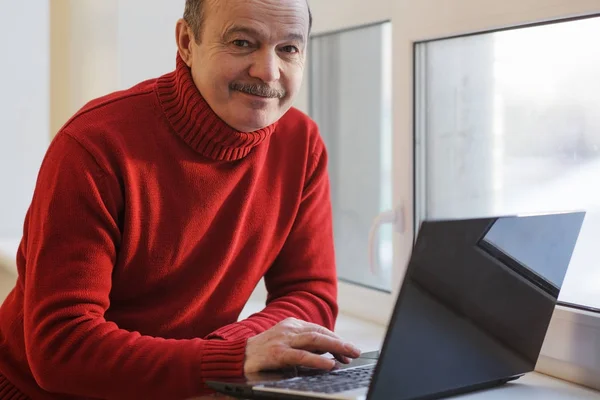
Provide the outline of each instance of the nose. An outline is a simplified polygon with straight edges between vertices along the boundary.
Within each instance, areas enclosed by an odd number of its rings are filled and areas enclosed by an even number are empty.
[[[254,53],[254,58],[249,71],[250,76],[261,80],[266,83],[274,82],[280,80],[280,60],[275,51],[270,49],[266,49]]]

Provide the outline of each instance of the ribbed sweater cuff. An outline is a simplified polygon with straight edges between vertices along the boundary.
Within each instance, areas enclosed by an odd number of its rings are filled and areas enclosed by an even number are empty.
[[[215,331],[206,337],[209,339],[215,339],[232,340],[247,339],[256,335],[257,333],[248,327],[238,322],[223,327]]]
[[[222,340],[207,340],[204,346],[201,361],[202,375],[203,381],[243,376],[245,353],[247,339],[243,338],[244,339],[220,341]]]
[[[5,400],[29,400],[29,398],[22,393],[6,378],[0,373],[0,399]]]

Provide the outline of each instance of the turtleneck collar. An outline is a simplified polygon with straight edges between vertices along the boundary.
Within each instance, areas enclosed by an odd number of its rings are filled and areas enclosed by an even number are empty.
[[[159,78],[157,82],[157,93],[162,109],[174,132],[196,151],[204,156],[215,160],[228,161],[235,161],[247,156],[252,149],[270,137],[276,127],[276,123],[254,132],[242,132],[235,130],[218,117],[201,95],[194,82],[190,70],[178,54],[176,70]]]

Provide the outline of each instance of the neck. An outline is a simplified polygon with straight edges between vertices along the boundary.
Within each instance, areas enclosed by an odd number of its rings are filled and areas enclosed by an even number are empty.
[[[159,78],[157,84],[157,92],[163,112],[175,134],[197,152],[211,159],[223,161],[234,161],[246,157],[252,149],[268,139],[276,127],[276,123],[254,132],[241,132],[231,127],[218,117],[205,100],[197,88],[192,78],[190,70],[178,54],[176,71]]]

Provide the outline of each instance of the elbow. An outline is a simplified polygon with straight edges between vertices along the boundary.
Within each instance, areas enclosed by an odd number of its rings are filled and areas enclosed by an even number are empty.
[[[62,368],[54,362],[52,361],[52,357],[48,357],[47,353],[38,348],[32,352],[36,354],[28,354],[28,363],[34,378],[39,387],[45,391],[52,393],[66,393],[66,388],[61,383],[60,376],[68,374],[61,374]]]
[[[57,347],[55,341],[49,341],[46,339],[31,337],[26,346],[26,354],[30,370],[34,379],[40,388],[50,393],[55,393],[68,394],[70,391],[68,385],[70,381],[72,382],[74,377],[68,369],[67,360],[70,358],[68,354],[64,354],[64,348]]]
[[[339,312],[338,306],[335,302],[330,305],[330,309],[331,317],[328,322],[327,327],[328,329],[333,330],[335,326],[335,323],[337,319]]]
[[[321,325],[330,330],[333,330],[339,313],[339,308],[337,300],[337,290],[333,290],[327,291],[313,292],[312,296],[313,311],[312,315],[315,320],[313,321]]]
[[[339,313],[339,307],[336,298],[338,296],[321,296],[321,305],[322,303],[320,316],[322,321],[323,326],[330,330],[333,330]]]

